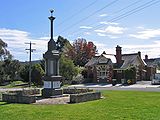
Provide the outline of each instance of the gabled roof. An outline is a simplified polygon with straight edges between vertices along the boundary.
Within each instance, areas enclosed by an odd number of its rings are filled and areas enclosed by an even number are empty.
[[[91,58],[85,65],[86,66],[95,66],[93,65],[97,64],[99,56],[95,56]]]
[[[93,66],[99,64],[108,64],[110,63],[108,62],[112,60],[109,58],[107,58],[103,55],[99,55],[101,56],[95,56],[91,58],[88,62],[88,64],[87,62],[85,66]]]
[[[159,64],[157,63],[160,63],[160,58],[152,58],[150,59],[144,59],[145,63],[146,61],[147,66],[151,67],[155,67]]]
[[[111,59],[112,63],[116,63],[116,58],[114,54],[103,54],[105,57]]]
[[[123,54],[122,57],[123,63],[121,67],[119,68],[125,69],[132,65],[135,66],[139,66],[140,65],[145,66],[146,64],[140,57],[138,54],[139,53],[135,53],[131,54]]]
[[[146,60],[145,58],[144,60],[149,68],[150,67],[156,66],[156,60],[154,59],[148,59]]]

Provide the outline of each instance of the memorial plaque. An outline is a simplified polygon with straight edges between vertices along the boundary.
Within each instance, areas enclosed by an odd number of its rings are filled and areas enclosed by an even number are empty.
[[[51,88],[51,81],[44,81],[44,88]]]
[[[53,88],[60,88],[60,83],[61,85],[60,81],[53,81]]]

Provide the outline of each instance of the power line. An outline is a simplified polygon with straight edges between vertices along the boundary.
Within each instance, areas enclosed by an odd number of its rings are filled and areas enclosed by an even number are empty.
[[[160,2],[160,1],[152,0],[136,8],[124,13],[125,14],[120,15],[115,18],[114,17],[111,21],[110,19],[111,22],[117,20],[117,19],[120,20],[120,19],[128,16],[134,13],[139,12],[139,11],[151,6],[159,2]],[[155,1],[155,2],[154,3],[154,1]],[[153,2],[153,3],[152,4],[152,2]]]
[[[112,14],[116,14],[122,11],[123,11],[128,8],[140,2],[142,0],[137,0],[139,1],[136,1],[121,9],[116,11],[117,12],[110,13]],[[94,21],[92,24],[89,24],[90,27],[92,25],[96,23]],[[79,28],[78,30],[74,32],[73,30],[74,33],[79,32]],[[111,16],[112,16],[112,15],[111,14]]]
[[[160,1],[150,0],[152,1],[150,1],[146,3],[131,10],[127,12],[125,12],[125,13],[118,16],[109,20],[108,22],[115,22],[121,19],[133,14],[138,12],[142,10],[155,4],[159,2],[160,2]],[[102,24],[101,24],[99,25],[98,25],[92,28],[95,28],[93,29],[101,28]],[[87,30],[85,31],[89,31],[91,30]]]
[[[113,14],[115,14],[120,13],[120,12],[125,10],[129,8],[138,3],[142,1],[143,0],[139,0],[137,1],[136,1],[123,8],[112,13]]]
[[[79,10],[75,13],[65,19],[60,23],[56,26],[61,26],[61,25],[65,23],[63,22],[66,22],[68,20],[73,19],[73,17],[77,16],[77,15],[83,11],[84,11],[96,3],[98,0],[96,0],[92,2],[85,7]]]
[[[65,31],[70,29],[79,23],[85,20],[99,12],[104,9],[110,6],[120,0],[115,0],[113,1],[101,8],[92,13],[88,16],[84,18],[73,24],[69,26],[65,29],[63,29],[60,33],[66,32]]]
[[[32,45],[36,44],[35,43],[31,43],[31,40],[30,43],[26,43],[24,44],[29,44],[30,47],[28,47],[30,48],[25,50],[29,50],[29,54],[30,52],[29,57],[29,87],[31,87],[31,70],[32,72],[31,67],[32,67],[31,58],[31,53],[37,49],[32,49]]]

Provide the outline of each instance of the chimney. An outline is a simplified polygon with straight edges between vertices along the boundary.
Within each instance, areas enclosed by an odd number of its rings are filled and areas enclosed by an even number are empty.
[[[102,54],[106,54],[106,52],[104,50]]]
[[[116,51],[116,62],[118,66],[120,66],[122,62],[122,60],[121,47],[118,45],[117,44]]]
[[[141,59],[141,52],[139,50],[138,54]]]
[[[145,55],[145,60],[148,60],[148,55]]]

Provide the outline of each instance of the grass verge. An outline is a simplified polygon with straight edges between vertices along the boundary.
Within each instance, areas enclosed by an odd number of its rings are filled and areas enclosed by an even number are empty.
[[[77,104],[55,105],[35,105],[29,104],[31,105],[25,104],[7,104],[3,102],[0,102],[0,120],[32,120],[85,120],[160,120],[160,93],[158,92],[149,92],[129,91],[102,91],[103,95],[106,98],[94,101],[81,103]]]

